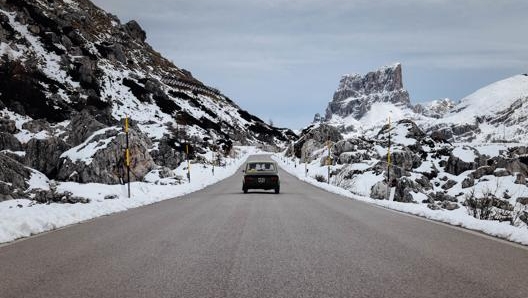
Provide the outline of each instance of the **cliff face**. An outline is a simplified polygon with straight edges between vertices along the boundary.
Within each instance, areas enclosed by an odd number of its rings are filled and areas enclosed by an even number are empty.
[[[332,119],[332,115],[338,115],[342,117],[352,116],[356,119],[363,117],[374,103],[392,103],[396,105],[408,107],[410,104],[409,93],[403,88],[401,64],[398,63],[391,66],[387,66],[362,76],[358,74],[348,75],[344,75],[340,81],[339,86],[334,95],[326,110],[326,120]]]

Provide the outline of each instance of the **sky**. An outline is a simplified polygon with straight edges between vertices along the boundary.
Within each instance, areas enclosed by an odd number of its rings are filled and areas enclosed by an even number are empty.
[[[397,62],[402,63],[404,88],[408,90],[413,104],[447,97],[456,101],[493,82],[518,74],[528,72],[528,41],[526,30],[528,26],[528,1],[524,0],[375,0],[148,0],[92,0],[95,4],[120,18],[122,23],[135,19],[147,33],[147,42],[179,67],[189,70],[198,79],[208,85],[219,89],[243,108],[267,122],[271,120],[276,126],[300,129],[311,122],[315,113],[323,114],[343,74],[358,73],[363,74]]]

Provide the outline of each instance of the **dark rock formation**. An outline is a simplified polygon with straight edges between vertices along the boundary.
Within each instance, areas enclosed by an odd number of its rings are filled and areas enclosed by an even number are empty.
[[[27,180],[31,177],[31,171],[22,164],[12,159],[1,153],[0,154],[0,201],[10,199],[17,198],[23,195],[23,191],[28,188]]]
[[[16,138],[11,134],[3,132],[0,132],[0,151],[3,150],[19,151],[22,150],[22,146],[19,140]]]
[[[151,151],[150,154],[154,160],[156,164],[160,165],[163,164],[166,168],[173,169],[177,168],[181,162],[184,158],[183,152],[179,152],[176,148],[174,140],[171,140],[168,136],[164,136],[160,141],[157,149]]]
[[[32,139],[27,143],[26,147],[25,164],[30,167],[34,168],[48,176],[50,178],[55,178],[57,174],[57,170],[59,165],[60,155],[71,147],[61,139],[56,137],[52,137],[47,139]]]
[[[13,134],[17,132],[16,124],[15,121],[8,119],[0,118],[0,132],[4,132],[8,133]]]
[[[127,23],[126,23],[124,27],[126,32],[134,39],[141,42],[145,42],[146,40],[146,33],[135,20],[132,20]]]

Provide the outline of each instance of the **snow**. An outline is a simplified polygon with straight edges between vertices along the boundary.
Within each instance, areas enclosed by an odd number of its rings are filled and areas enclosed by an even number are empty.
[[[417,143],[417,140],[412,138],[407,138],[406,136],[409,132],[407,125],[396,125],[391,132],[392,135],[393,133],[393,139],[394,143],[405,145],[405,146],[414,145]]]
[[[49,179],[42,173],[32,169],[29,170],[31,170],[31,174],[30,179],[28,182],[29,186],[28,190],[39,189],[45,190],[49,190],[50,189],[49,184]]]
[[[359,191],[352,192],[351,190],[346,189],[330,184],[316,181],[314,177],[316,173],[320,173],[322,168],[314,163],[307,165],[309,174],[305,175],[305,164],[294,165],[298,161],[292,161],[280,155],[275,155],[271,157],[277,161],[284,170],[304,181],[333,193],[346,197],[390,209],[414,215],[460,227],[481,232],[493,236],[528,246],[528,227],[516,227],[511,225],[507,222],[502,222],[476,219],[469,215],[464,207],[450,211],[444,209],[436,210],[429,209],[426,204],[419,204],[405,203],[386,200],[376,200],[368,197],[365,186],[374,185],[381,175],[379,176],[369,174],[365,175],[360,175],[360,179],[354,185]],[[489,181],[485,184],[479,184],[476,192],[484,192],[499,186],[496,190],[498,192],[504,191],[509,189],[517,195],[525,195],[526,187],[514,184],[514,178],[510,176],[497,178],[493,176],[485,176]],[[419,202],[426,198],[424,194],[412,193],[415,200]],[[460,192],[460,182],[450,192]],[[364,193],[366,195],[358,195],[354,193]],[[464,173],[457,178],[460,180]]]
[[[528,77],[523,75],[518,75],[496,82],[478,90],[461,100],[460,108],[467,107],[464,113],[470,113],[474,116],[480,115],[486,113],[491,113],[499,111],[509,107],[516,100],[528,96]]]
[[[179,197],[204,188],[234,174],[245,161],[249,155],[259,153],[261,151],[253,147],[234,147],[241,152],[238,159],[226,158],[226,167],[215,167],[214,176],[210,165],[196,164],[191,164],[191,183],[184,180],[183,184],[173,185],[164,185],[163,181],[141,182],[131,183],[131,198],[127,198],[127,189],[126,185],[83,184],[68,182],[57,182],[57,191],[61,193],[67,191],[72,192],[74,196],[79,196],[91,199],[91,203],[83,204],[61,204],[57,203],[45,204],[38,204],[28,199],[8,200],[0,203],[0,243],[9,242],[16,239],[33,235],[91,219],[168,199]],[[30,189],[49,189],[49,183],[46,177],[36,171],[32,171],[30,182]],[[187,164],[183,162],[180,167],[173,172],[177,176],[186,177],[187,169]],[[108,195],[115,195],[116,199],[104,199]]]
[[[463,161],[467,163],[469,163],[474,162],[477,157],[477,156],[474,152],[474,151],[464,146],[460,147],[456,147],[452,152],[453,155]]]

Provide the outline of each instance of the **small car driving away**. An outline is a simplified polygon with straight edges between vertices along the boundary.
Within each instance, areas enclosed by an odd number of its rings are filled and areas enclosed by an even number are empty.
[[[277,195],[280,191],[280,181],[278,173],[278,168],[276,163],[272,161],[250,161],[246,163],[244,173],[242,189],[244,193],[247,193],[249,189],[258,189],[269,190],[273,189]]]

